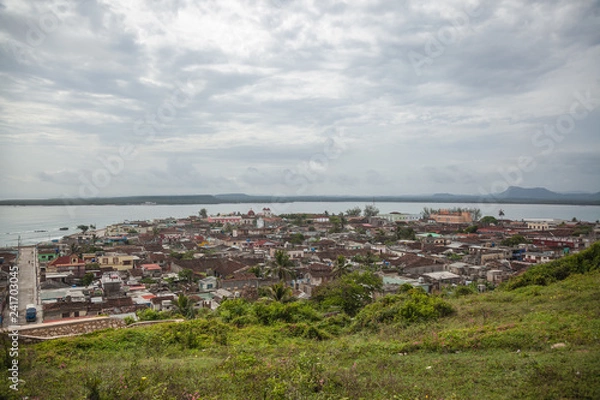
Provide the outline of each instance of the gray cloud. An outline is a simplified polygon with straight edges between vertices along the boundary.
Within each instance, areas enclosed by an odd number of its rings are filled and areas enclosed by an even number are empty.
[[[122,159],[122,167],[98,193],[102,196],[130,194],[244,192],[256,194],[287,193],[388,195],[393,194],[447,192],[473,193],[499,179],[522,155],[534,157],[537,168],[522,175],[523,186],[546,186],[554,190],[599,190],[597,125],[600,121],[600,30],[600,8],[597,1],[460,1],[356,2],[300,0],[275,0],[219,2],[160,1],[130,5],[110,0],[26,2],[11,0],[0,5],[0,158],[5,161],[1,197],[51,197],[80,190],[80,178],[107,168],[102,161],[120,154],[124,147],[132,147],[136,154]],[[568,113],[577,96],[589,89],[595,109],[575,124],[574,130],[547,155],[532,143],[535,133]],[[418,52],[428,61],[417,69],[409,56]],[[344,148],[331,149],[327,142],[337,134]]]

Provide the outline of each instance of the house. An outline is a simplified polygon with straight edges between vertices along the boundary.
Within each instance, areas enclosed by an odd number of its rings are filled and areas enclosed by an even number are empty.
[[[103,274],[101,281],[102,286],[105,296],[107,297],[119,294],[120,292],[122,281],[120,277],[117,273],[109,273],[107,274]]]
[[[447,268],[448,271],[457,275],[467,275],[469,271],[469,264],[461,262],[456,262],[448,265]]]
[[[215,291],[218,287],[218,283],[217,278],[213,276],[209,276],[199,281],[199,291],[202,292]]]
[[[141,268],[143,272],[143,276],[161,277],[162,273],[162,268],[157,264],[143,264],[142,263]]]
[[[54,302],[56,303],[43,304],[43,322],[54,321],[67,318],[89,317],[98,315],[101,311],[102,305],[97,303],[77,302]]]
[[[528,263],[546,263],[551,261],[556,258],[555,254],[552,252],[536,252],[530,251],[525,253],[523,260],[524,261]]]
[[[458,211],[454,212],[446,209],[441,209],[438,213],[430,214],[429,219],[434,221],[438,223],[451,224],[469,224],[473,222],[470,212],[466,211]]]
[[[287,250],[275,248],[271,248],[270,247],[269,252],[270,257],[275,257],[275,253],[279,250],[283,250],[292,260],[297,259],[303,258],[305,254],[303,249],[295,250]]]
[[[218,304],[227,299],[231,299],[235,298],[235,294],[227,290],[223,289],[217,289],[214,293],[214,295],[213,300]]]
[[[58,257],[59,253],[58,249],[53,246],[46,247],[38,246],[37,249],[38,261],[41,263],[45,263],[51,261],[56,258]]]
[[[164,295],[162,296],[156,296],[151,299],[152,309],[155,311],[169,311],[173,310],[174,306],[173,302],[175,301],[175,295]]]
[[[458,284],[461,280],[460,276],[447,271],[440,271],[438,272],[426,273],[422,275],[425,281],[431,283],[433,290],[441,290],[441,288],[454,284]]]
[[[85,264],[84,260],[74,254],[67,256],[62,256],[54,259],[48,263],[47,270],[46,268],[47,273],[61,273],[70,272],[74,275],[80,277],[85,274]]]
[[[405,256],[387,260],[390,267],[394,267],[401,271],[405,274],[417,277],[425,273],[444,271],[444,263],[437,259],[410,253],[403,255]]]
[[[333,279],[332,270],[332,266],[320,263],[313,263],[308,266],[308,270],[305,276],[307,282],[312,286],[319,286],[323,284],[328,282]]]
[[[390,222],[405,222],[416,221],[420,220],[421,216],[420,214],[407,214],[395,212],[393,212],[389,214],[378,214],[378,217],[386,220]]]
[[[487,281],[494,284],[498,284],[508,279],[509,275],[508,273],[502,270],[498,269],[493,269],[488,271],[487,270],[486,279]]]
[[[99,256],[95,256],[96,262],[102,267],[111,267],[116,270],[120,271],[132,269],[134,266],[135,262],[139,260],[139,257],[131,255],[126,254],[114,253],[108,253]]]
[[[209,216],[206,220],[210,223],[217,223],[225,225],[227,224],[234,225],[240,225],[242,222],[242,217],[239,215],[228,215],[224,216]]]
[[[47,304],[43,304],[43,316],[44,322],[70,318],[87,317],[96,316],[100,314],[120,314],[130,312],[134,312],[137,308],[134,304],[131,298],[118,298],[114,299],[108,299],[103,302],[94,302],[88,301],[78,302],[74,302],[67,300]]]
[[[556,224],[554,220],[544,219],[525,219],[526,224],[528,229],[539,231],[546,231],[550,229],[551,228],[555,227]]]

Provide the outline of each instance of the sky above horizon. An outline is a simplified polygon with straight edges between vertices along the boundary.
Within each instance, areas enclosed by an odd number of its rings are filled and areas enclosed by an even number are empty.
[[[42,1],[0,0],[0,158],[0,198],[93,197],[149,195],[240,193],[268,195],[393,195],[441,193],[481,194],[504,191],[508,186],[543,187],[556,191],[600,192],[600,1],[569,1],[383,1],[250,0],[244,1],[106,1],[102,0]]]

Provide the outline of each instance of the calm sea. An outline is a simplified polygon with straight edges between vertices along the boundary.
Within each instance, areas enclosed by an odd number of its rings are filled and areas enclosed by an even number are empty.
[[[209,214],[236,212],[246,213],[250,208],[257,212],[268,206],[275,214],[304,212],[311,213],[321,213],[325,211],[332,213],[340,213],[357,206],[364,208],[365,203],[343,202],[296,202],[292,203],[260,204],[160,205],[104,206],[0,206],[0,247],[17,245],[20,236],[21,244],[30,244],[59,238],[67,234],[76,233],[78,225],[95,225],[98,229],[122,221],[148,220],[171,217],[180,218],[198,214],[200,209],[206,208]],[[483,216],[488,215],[497,216],[500,209],[504,210],[505,218],[516,220],[531,218],[550,218],[568,220],[575,218],[584,221],[597,221],[600,217],[600,206],[496,204],[432,203],[375,203],[381,213],[398,212],[418,214],[426,207],[430,208],[475,207],[480,208]],[[65,226],[68,230],[59,230]]]

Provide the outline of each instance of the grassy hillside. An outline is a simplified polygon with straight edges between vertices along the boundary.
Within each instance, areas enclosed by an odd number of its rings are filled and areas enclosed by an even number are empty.
[[[269,311],[263,305],[259,315],[269,315],[262,320],[251,318],[249,305],[232,304],[226,312],[182,323],[100,332],[78,337],[22,347],[20,358],[21,389],[17,397],[8,387],[5,370],[0,388],[0,398],[59,399],[470,399],[530,398],[535,399],[599,399],[600,392],[600,271],[589,264],[585,271],[573,270],[562,279],[546,280],[543,287],[529,282],[517,285],[512,282],[502,289],[483,294],[429,298],[418,291],[407,291],[398,296],[386,298],[366,307],[353,319],[340,315],[326,318],[305,304],[295,305],[295,320],[281,304]],[[576,259],[583,263],[596,258],[597,245]],[[545,271],[552,275],[557,267],[552,266]],[[529,274],[543,274],[537,269]]]

